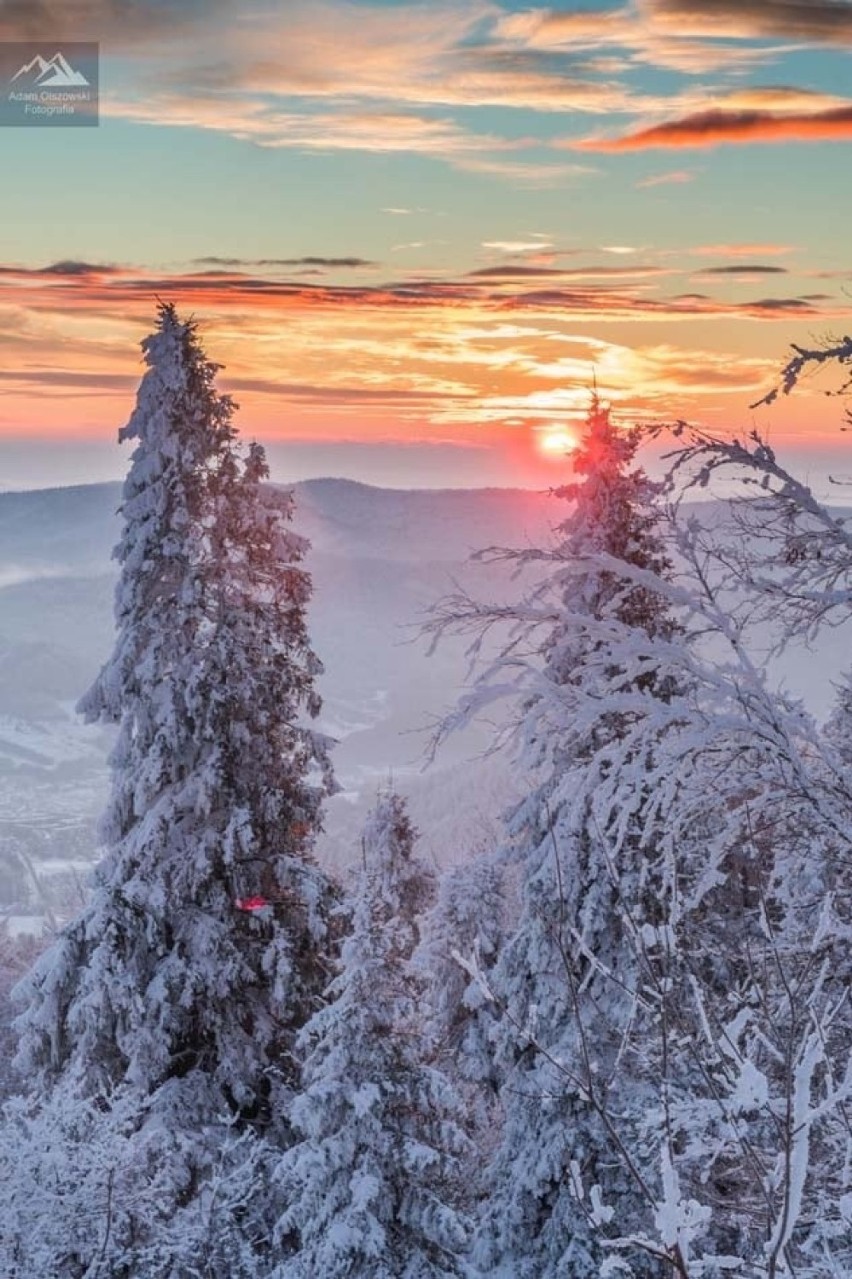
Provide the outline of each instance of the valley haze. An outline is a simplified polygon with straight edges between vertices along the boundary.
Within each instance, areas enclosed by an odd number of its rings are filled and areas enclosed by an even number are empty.
[[[549,543],[567,504],[545,492],[512,489],[432,490],[385,489],[331,477],[296,483],[295,526],[312,544],[307,563],[316,590],[308,614],[316,648],[326,670],[319,683],[324,702],[320,724],[337,742],[334,757],[341,793],[330,801],[319,855],[337,872],[354,862],[360,824],[378,789],[390,780],[410,799],[414,821],[422,826],[427,853],[440,866],[454,865],[498,837],[500,818],[515,790],[510,753],[488,755],[491,727],[450,738],[430,765],[426,757],[436,720],[450,711],[470,679],[464,643],[445,640],[431,657],[418,633],[430,607],[458,584],[482,598],[510,600],[520,587],[502,568],[471,562],[474,552],[492,545],[520,547]],[[96,820],[107,796],[109,732],[83,724],[73,707],[110,652],[114,634],[112,609],[115,572],[110,557],[119,529],[120,484],[96,484],[0,494],[0,909],[15,918],[28,914],[32,930],[41,930],[43,915],[20,851],[57,881],[57,903],[73,878],[79,891],[97,854]],[[774,663],[775,676],[821,716],[827,713],[846,654],[842,632],[827,630],[813,651],[795,647]]]

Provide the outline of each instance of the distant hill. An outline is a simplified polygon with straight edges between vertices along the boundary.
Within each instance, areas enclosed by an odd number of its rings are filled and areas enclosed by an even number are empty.
[[[468,564],[471,551],[493,543],[524,544],[547,536],[559,506],[539,494],[509,490],[394,491],[334,478],[296,484],[296,527],[313,542],[309,565],[316,589],[310,612],[311,635],[327,670],[320,684],[325,702],[322,726],[339,740],[337,767],[344,793],[330,808],[324,854],[342,864],[355,854],[357,825],[377,783],[392,771],[399,784],[423,796],[416,817],[435,834],[431,849],[440,860],[460,855],[459,840],[479,839],[484,819],[475,802],[453,804],[455,818],[433,796],[446,793],[453,761],[481,750],[485,740],[454,743],[443,763],[421,776],[426,734],[417,732],[453,703],[465,674],[460,645],[444,645],[431,660],[413,635],[426,607],[460,580],[488,591],[505,589],[505,574]],[[96,855],[95,820],[106,796],[109,732],[81,725],[72,708],[108,654],[113,640],[112,597],[116,567],[110,555],[119,531],[120,484],[101,484],[0,494],[0,860],[14,863],[0,878],[0,902],[31,892],[17,866],[16,848],[53,869],[66,858]],[[468,774],[484,794],[503,765],[478,763]]]
[[[335,757],[343,794],[330,805],[323,855],[337,865],[356,855],[358,822],[377,785],[390,774],[410,794],[414,818],[424,831],[428,851],[440,862],[459,860],[477,843],[495,838],[499,815],[515,784],[504,759],[470,760],[489,745],[487,729],[450,743],[435,765],[423,772],[426,726],[453,705],[468,675],[462,643],[446,644],[431,659],[415,636],[428,606],[458,583],[479,596],[507,600],[520,589],[504,567],[471,564],[470,553],[487,545],[542,545],[564,513],[564,504],[545,495],[518,490],[388,490],[339,479],[319,479],[296,484],[296,527],[313,542],[309,565],[316,588],[309,615],[313,642],[325,665],[323,727],[340,740]],[[25,846],[29,857],[51,866],[96,855],[95,819],[106,794],[109,732],[80,724],[72,708],[110,650],[113,638],[112,593],[116,568],[110,557],[118,532],[119,484],[0,494],[0,902],[29,893],[15,859],[15,848]],[[778,663],[778,672],[822,714],[829,701],[832,679],[848,659],[841,635],[828,633],[817,654],[790,653]]]

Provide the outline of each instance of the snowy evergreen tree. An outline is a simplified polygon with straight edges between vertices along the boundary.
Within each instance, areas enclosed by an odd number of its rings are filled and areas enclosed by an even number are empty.
[[[261,1191],[273,1154],[250,1128],[240,1133],[234,1124],[221,1124],[203,1148],[186,1129],[171,1129],[155,1121],[148,1107],[142,1115],[139,1096],[125,1090],[111,1095],[109,1107],[80,1096],[79,1091],[63,1079],[45,1100],[16,1098],[6,1106],[0,1136],[0,1270],[9,1279],[79,1279],[83,1275],[109,1274],[110,1279],[259,1279],[270,1272],[267,1204]]]
[[[643,997],[658,1013],[632,1042],[659,1065],[661,1088],[647,1099],[646,1120],[626,1133],[641,1169],[644,1150],[657,1149],[662,1177],[659,1183],[643,1169],[651,1195],[645,1223],[625,1240],[617,1212],[604,1234],[625,1259],[638,1247],[669,1258],[677,1275],[723,1274],[824,1276],[847,1273],[852,1247],[849,1213],[849,1138],[846,1107],[852,1080],[848,1002],[849,856],[852,851],[852,791],[844,768],[803,709],[773,689],[744,646],[742,628],[729,615],[729,596],[708,578],[702,552],[693,579],[700,587],[689,600],[691,644],[681,643],[680,661],[691,682],[691,701],[661,735],[658,715],[631,730],[654,747],[644,758],[646,799],[636,819],[642,824],[665,812],[664,846],[670,851],[678,894],[663,930],[642,931]],[[606,809],[616,803],[627,779],[615,769],[596,802]],[[712,660],[701,642],[714,635]]]
[[[635,1071],[629,1087],[637,1113],[648,1102],[635,1060],[626,1047],[635,1031],[640,959],[635,930],[662,924],[671,887],[660,850],[631,820],[642,804],[644,767],[624,744],[629,737],[631,697],[669,703],[678,690],[659,653],[677,634],[672,612],[653,584],[671,568],[657,527],[656,488],[633,462],[640,437],[617,427],[596,399],[572,462],[577,478],[556,493],[573,504],[553,549],[487,552],[485,558],[539,567],[542,580],[518,606],[488,608],[456,598],[445,603],[437,629],[478,631],[502,621],[514,628],[508,642],[462,707],[458,719],[472,717],[495,696],[518,690],[524,698],[520,727],[521,757],[531,777],[531,794],[508,819],[512,842],[504,856],[520,868],[523,898],[520,919],[485,984],[496,1006],[493,1041],[505,1112],[503,1140],[483,1183],[484,1211],[475,1258],[484,1274],[536,1279],[567,1273],[580,1279],[597,1274],[602,1257],[598,1239],[604,1204],[617,1200],[623,1233],[638,1227],[649,1199],[626,1161],[607,1112],[614,1074]],[[617,766],[633,783],[623,789],[621,809],[602,810],[594,801],[600,786],[612,774]],[[631,636],[629,665],[614,658],[613,638]]]
[[[694,625],[703,636],[714,635],[716,655],[700,672],[704,704],[676,735],[662,768],[680,787],[679,802],[668,813],[668,838],[683,850],[703,838],[703,875],[682,886],[682,930],[696,933],[681,987],[681,1006],[696,1005],[692,1036],[682,1040],[702,1067],[705,1086],[677,1098],[675,1178],[705,1216],[695,1269],[726,1255],[728,1268],[745,1275],[841,1275],[852,1265],[847,1099],[852,1088],[852,1021],[848,1009],[852,831],[852,779],[849,772],[849,683],[841,681],[834,711],[822,736],[801,706],[774,690],[749,638],[753,622],[772,623],[778,649],[848,620],[852,581],[852,540],[846,519],[823,507],[809,488],[783,468],[771,448],[756,437],[746,444],[690,432],[674,471],[707,488],[720,471],[727,479],[724,505],[704,521],[694,514],[682,532],[679,548],[691,572]],[[798,356],[788,371],[795,381]]]
[[[484,996],[482,985],[471,977],[463,962],[474,956],[477,967],[485,974],[490,973],[497,959],[506,924],[507,905],[503,869],[493,855],[482,852],[443,873],[439,882],[437,900],[423,922],[423,937],[414,960],[427,977],[429,1032],[437,1062],[461,1085],[465,1081],[479,1085],[480,1101],[493,1104],[496,1082],[489,1040],[489,1028],[494,1016],[494,1007]],[[466,1090],[472,1103],[476,1093]]]
[[[846,767],[852,768],[852,673],[846,672],[837,685],[834,707],[826,725],[826,736],[835,748]]]
[[[425,984],[410,962],[418,939],[417,917],[432,895],[432,876],[414,853],[415,834],[398,795],[382,795],[365,828],[362,870],[352,909],[352,930],[343,946],[341,970],[329,989],[329,1003],[315,1015],[302,1034],[300,1048],[305,1054],[305,1090],[293,1107],[293,1121],[303,1140],[286,1153],[279,1168],[283,1191],[291,1200],[278,1225],[281,1244],[295,1251],[276,1273],[276,1279],[429,1279],[462,1275],[467,1226],[454,1203],[466,1140],[459,1124],[458,1104],[446,1077],[425,1061],[420,1005]]]
[[[848,1095],[852,1084],[848,999],[850,786],[841,751],[834,758],[803,709],[771,688],[766,673],[748,651],[749,608],[731,608],[731,576],[708,574],[707,541],[692,523],[680,533],[686,572],[675,584],[663,553],[629,538],[613,556],[604,513],[619,508],[601,502],[585,507],[593,525],[591,554],[575,528],[568,589],[554,606],[550,581],[516,615],[525,624],[550,611],[549,663],[534,680],[523,726],[528,753],[542,779],[511,819],[526,882],[523,918],[486,985],[501,1013],[494,1042],[505,1074],[506,1125],[476,1256],[486,1275],[723,1275],[844,1275],[850,1260]],[[789,624],[805,628],[828,607],[847,608],[840,529],[801,487],[775,472],[787,530],[796,502],[832,560],[816,556],[810,583],[798,557],[788,567]],[[785,570],[740,584],[776,599]],[[828,740],[844,742],[842,690]],[[508,649],[488,678],[517,663],[518,644]],[[746,518],[767,519],[767,497]],[[560,671],[550,656],[562,652],[571,659]],[[734,562],[726,543],[719,556],[726,569]],[[830,586],[821,600],[813,587],[820,579]]]
[[[114,1090],[138,1098],[139,1125],[182,1132],[174,1180],[179,1198],[201,1193],[213,1126],[245,1121],[260,1127],[274,1145],[287,1139],[289,1104],[299,1081],[294,1039],[317,1006],[328,977],[330,889],[311,853],[323,795],[331,783],[325,741],[305,724],[320,708],[313,681],[321,669],[307,639],[304,611],[311,583],[301,564],[307,543],[291,531],[292,499],[260,488],[267,473],[262,451],[255,445],[244,459],[237,446],[232,401],[215,390],[216,366],[205,357],[196,329],[164,304],[156,332],[142,344],[147,365],[134,412],[119,438],[137,442],[123,496],[115,651],[80,706],[88,720],[117,724],[112,793],[101,830],[108,853],[98,870],[91,905],[64,932],[21,989],[28,1006],[20,1019],[20,1061],[28,1081],[43,1097],[59,1083],[108,1108]]]

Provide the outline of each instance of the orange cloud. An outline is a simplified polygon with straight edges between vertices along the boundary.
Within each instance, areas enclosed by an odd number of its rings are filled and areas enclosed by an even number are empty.
[[[777,360],[749,354],[746,336],[730,322],[788,321],[777,340],[779,351],[800,322],[842,313],[838,305],[800,297],[724,301],[701,291],[664,296],[669,279],[584,280],[529,276],[405,279],[391,283],[319,284],[226,271],[167,275],[134,268],[78,263],[51,268],[0,267],[0,435],[28,429],[35,434],[76,435],[111,432],[125,417],[139,373],[136,343],[150,327],[156,293],[173,299],[200,319],[210,347],[224,363],[223,385],[241,401],[244,430],[281,438],[419,438],[445,430],[457,440],[485,429],[489,439],[519,423],[558,424],[585,411],[594,370],[603,393],[628,412],[648,416],[692,416],[721,410],[734,394],[753,402],[774,373]],[[623,342],[591,335],[600,322],[623,324]],[[709,323],[719,317],[727,322],[715,330],[726,347],[712,351]],[[685,320],[695,321],[693,350],[678,339]]]
[[[170,298],[202,319],[211,344],[226,366],[225,385],[243,400],[246,429],[278,434],[309,433],[328,439],[355,425],[363,437],[426,430],[441,423],[461,432],[489,422],[507,424],[515,417],[548,423],[585,404],[594,368],[605,391],[637,413],[687,413],[682,401],[741,392],[755,400],[765,373],[765,360],[648,345],[648,320],[666,326],[692,319],[699,328],[716,319],[747,322],[815,322],[852,314],[852,306],[816,296],[758,297],[731,302],[706,292],[670,293],[670,276],[643,266],[572,268],[554,275],[516,263],[479,275],[355,283],[317,282],[224,269],[167,274],[129,267],[77,261],[40,267],[0,266],[0,434],[22,430],[88,433],[110,429],[121,420],[138,376],[136,345],[150,325],[157,295]],[[639,348],[574,334],[575,328],[602,322],[635,326]]]
[[[555,145],[586,152],[605,153],[619,153],[656,149],[677,149],[710,148],[731,144],[842,141],[852,139],[852,104],[823,111],[779,114],[763,110],[740,110],[711,109],[614,138],[589,138],[578,141],[559,142]]]

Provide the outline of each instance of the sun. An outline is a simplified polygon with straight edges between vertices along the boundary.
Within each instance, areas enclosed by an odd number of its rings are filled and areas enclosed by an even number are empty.
[[[542,455],[550,460],[557,461],[562,459],[577,448],[578,442],[574,435],[562,428],[553,428],[543,432],[539,433],[536,438],[537,447]]]

